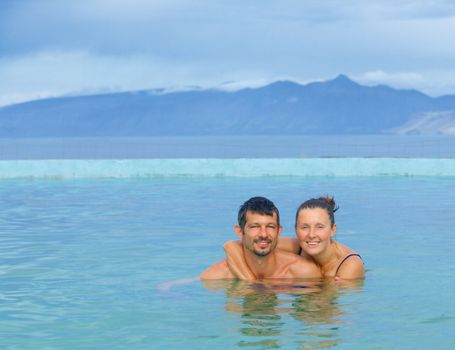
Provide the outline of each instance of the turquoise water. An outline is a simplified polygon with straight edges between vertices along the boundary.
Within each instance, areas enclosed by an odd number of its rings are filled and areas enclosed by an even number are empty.
[[[95,180],[0,180],[0,349],[314,349],[325,348],[348,349],[454,349],[455,341],[452,335],[455,330],[454,271],[455,183],[454,177],[202,177]],[[172,285],[172,281],[195,277],[207,266],[223,257],[222,242],[235,237],[232,230],[238,206],[252,195],[265,195],[275,201],[281,211],[285,234],[292,235],[294,210],[304,199],[324,193],[334,194],[341,208],[337,214],[338,240],[361,252],[367,268],[367,277],[362,284],[339,287],[320,283],[314,288],[292,288],[283,284],[269,285],[237,283],[205,284],[194,280]],[[295,281],[294,286],[308,285],[307,281]]]

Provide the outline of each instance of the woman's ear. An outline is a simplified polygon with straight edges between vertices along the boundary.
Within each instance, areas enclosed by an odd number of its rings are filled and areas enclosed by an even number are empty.
[[[331,229],[331,237],[332,239],[335,234],[336,232],[336,224],[334,223]]]

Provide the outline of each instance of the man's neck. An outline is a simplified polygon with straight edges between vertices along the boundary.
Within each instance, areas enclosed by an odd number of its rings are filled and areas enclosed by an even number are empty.
[[[266,278],[271,277],[277,268],[276,256],[274,251],[265,256],[259,256],[248,250],[244,248],[244,252],[245,260],[249,268],[258,279],[262,279]]]

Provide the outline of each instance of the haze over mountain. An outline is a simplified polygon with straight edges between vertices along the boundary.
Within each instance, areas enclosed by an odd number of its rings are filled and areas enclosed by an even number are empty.
[[[279,81],[260,88],[249,88],[231,92],[219,90],[205,90],[195,89],[190,91],[170,92],[155,90],[45,99],[7,106],[0,108],[0,137],[68,137],[123,136],[192,135],[277,135],[342,134],[420,133],[455,134],[455,95],[434,98],[414,90],[400,90],[381,85],[370,87],[359,85],[343,74],[332,80],[302,85],[288,81]]]

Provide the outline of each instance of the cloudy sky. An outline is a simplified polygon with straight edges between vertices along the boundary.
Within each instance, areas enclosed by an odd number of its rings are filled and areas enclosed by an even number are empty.
[[[455,93],[455,1],[379,0],[359,1],[347,0],[76,0],[0,0],[0,105],[53,96],[159,88],[178,89],[194,86],[233,89],[246,86],[257,86],[281,79],[287,79],[303,83],[331,79],[342,72],[363,85],[386,84],[399,88],[414,88],[433,96]]]

